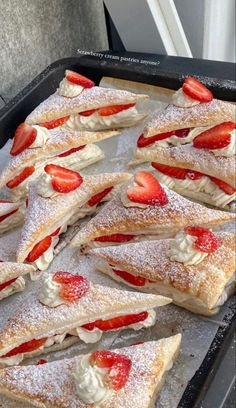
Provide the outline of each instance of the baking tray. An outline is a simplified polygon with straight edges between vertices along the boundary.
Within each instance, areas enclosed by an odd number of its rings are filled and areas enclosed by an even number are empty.
[[[145,54],[131,53],[119,53],[104,52],[102,57],[86,56],[61,59],[52,64],[39,75],[20,93],[0,110],[0,148],[4,145],[8,139],[12,137],[16,128],[36,106],[54,92],[63,76],[65,69],[75,70],[91,78],[98,84],[102,76],[107,76],[126,79],[167,88],[178,89],[185,75],[194,75],[198,77],[209,86],[217,97],[229,101],[234,101],[236,89],[234,79],[235,72],[230,63],[214,63],[214,71],[210,70],[211,61],[207,61],[192,59]],[[232,303],[228,312],[223,318],[224,326],[219,328],[211,345],[201,365],[187,386],[179,404],[179,408],[189,408],[199,407],[208,387],[227,348],[229,339],[233,332],[236,318],[236,304]],[[130,61],[120,61],[123,55],[130,59],[154,61],[155,65],[144,64]],[[207,76],[202,76],[199,72],[206,72]],[[113,56],[118,57],[114,61]]]

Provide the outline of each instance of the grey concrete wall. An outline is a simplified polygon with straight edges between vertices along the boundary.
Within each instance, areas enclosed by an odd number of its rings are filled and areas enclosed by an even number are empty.
[[[9,100],[18,92],[49,64],[60,58],[66,57],[75,54],[78,48],[88,50],[96,50],[108,49],[107,35],[106,30],[104,13],[102,0],[1,0],[0,15],[0,94],[5,100]]]

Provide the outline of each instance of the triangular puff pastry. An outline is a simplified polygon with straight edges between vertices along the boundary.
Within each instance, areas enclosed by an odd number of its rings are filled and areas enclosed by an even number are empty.
[[[38,106],[26,119],[26,123],[31,124],[39,124],[68,116],[77,115],[78,113],[106,107],[114,105],[126,105],[135,103],[141,100],[147,99],[148,95],[136,94],[123,90],[109,89],[95,86],[95,87],[88,89],[84,89],[80,95],[73,98],[68,98],[60,95],[56,92]],[[102,128],[113,128],[126,127],[127,125],[125,118],[121,115],[120,120],[106,125],[105,122]],[[147,115],[143,114],[139,114],[136,111],[135,115],[131,115],[129,119],[130,122],[129,127],[144,119]]]
[[[86,205],[91,198],[97,194],[109,188],[118,186],[131,177],[130,173],[105,173],[92,176],[83,176],[83,182],[78,188],[71,192],[66,194],[59,194],[52,198],[47,198],[43,197],[37,193],[37,184],[32,184],[29,190],[28,203],[28,207],[25,216],[25,222],[22,231],[21,239],[17,251],[17,262],[23,262],[34,247],[38,243],[46,237],[54,233],[60,227],[60,233],[64,232],[68,225],[73,225],[77,220],[90,214],[96,210],[97,205],[93,206]],[[39,269],[45,269],[51,261],[53,257],[53,252],[50,256],[49,252],[43,254],[44,259],[40,258],[40,262],[36,261],[36,264]],[[53,236],[52,245],[49,249],[51,252],[58,241],[58,234]],[[104,198],[109,200],[109,194]]]
[[[31,357],[40,354],[63,349],[82,339],[88,343],[94,343],[100,339],[103,331],[99,329],[88,330],[80,326],[100,320],[109,320],[116,317],[136,314],[147,312],[154,316],[146,326],[152,326],[155,322],[155,314],[152,309],[156,307],[165,305],[171,302],[169,298],[155,295],[124,291],[99,285],[93,285],[90,281],[90,287],[86,294],[77,301],[69,304],[65,304],[55,307],[48,307],[41,303],[38,298],[40,292],[38,288],[26,298],[17,311],[0,331],[0,366],[18,364],[22,359]],[[16,354],[6,356],[10,351],[36,339],[46,340],[32,351],[23,353],[17,350]],[[138,330],[145,326],[145,321],[142,321],[136,328],[131,325],[122,326],[121,328],[132,328]],[[91,338],[91,332],[93,337],[94,333],[99,335],[95,338]]]
[[[170,148],[156,148],[149,151],[144,149],[138,153],[138,157],[146,160],[152,162],[182,169],[187,169],[199,172],[206,176],[202,179],[190,180],[190,178],[184,180],[180,180],[166,175],[156,169],[154,163],[155,174],[161,183],[163,183],[177,192],[191,198],[225,209],[235,209],[236,194],[236,173],[235,164],[236,156],[227,157],[219,156],[215,156],[214,153],[206,149],[200,149],[196,148],[191,145]],[[221,180],[232,188],[231,194],[228,194],[218,185]],[[213,177],[212,181],[209,177]]]
[[[77,234],[71,242],[72,246],[78,246],[85,244],[91,247],[102,246],[109,246],[117,240],[101,239],[99,237],[105,237],[117,234],[128,235],[127,239],[122,242],[142,240],[157,239],[174,236],[176,232],[189,225],[198,225],[202,226],[217,225],[233,220],[235,217],[231,214],[210,209],[186,199],[166,187],[165,186],[164,190],[168,198],[168,203],[162,207],[150,205],[144,208],[134,207],[126,207],[123,203],[120,192],[90,221]]]
[[[207,255],[198,265],[184,265],[183,263],[171,260],[169,255],[170,247],[174,240],[170,239],[147,242],[133,243],[114,247],[98,248],[88,251],[93,255],[105,261],[97,265],[98,269],[107,274],[117,281],[125,283],[135,288],[148,293],[156,293],[171,297],[174,303],[180,306],[199,314],[209,315],[217,313],[220,307],[235,290],[235,238],[234,234],[225,232],[220,232],[215,234],[220,239],[222,243],[216,251]],[[132,276],[141,278],[136,284],[132,284]],[[128,272],[131,276],[126,279],[122,271]]]
[[[34,272],[35,270],[34,266],[26,264],[11,262],[0,261],[0,300],[9,296],[17,292],[24,290],[25,286],[25,281],[23,276],[31,272]]]
[[[22,206],[22,203],[13,202],[8,200],[0,200],[0,234],[1,234],[22,224],[24,219],[24,211],[25,209],[23,204]]]
[[[85,404],[79,397],[76,391],[76,368],[83,356],[78,356],[71,359],[64,360],[48,363],[41,365],[34,365],[22,367],[14,367],[1,370],[0,375],[0,394],[16,400],[31,403],[34,407],[49,408],[91,408],[96,406],[93,404]],[[131,359],[132,364],[128,379],[124,387],[118,391],[111,394],[110,397],[99,405],[102,408],[153,408],[155,404],[157,395],[164,383],[166,375],[171,368],[178,356],[181,340],[181,334],[177,335],[157,341],[148,342],[130,347],[113,350],[114,352],[122,354]]]
[[[114,131],[92,132],[82,132],[59,129],[61,130],[49,130],[41,128],[47,134],[47,138],[45,142],[41,147],[29,148],[25,149],[23,152],[16,156],[12,156],[0,175],[0,189],[4,187],[11,180],[17,176],[27,167],[34,166],[35,169],[31,176],[29,177],[17,187],[9,190],[14,196],[19,195],[19,190],[25,190],[29,182],[40,176],[46,163],[51,162],[63,166],[79,170],[103,158],[104,154],[98,146],[95,146],[91,143],[100,141],[118,134],[119,133]],[[73,151],[68,155],[64,155],[64,153],[79,147],[86,146],[82,149],[74,152]],[[37,132],[41,131],[37,125]]]

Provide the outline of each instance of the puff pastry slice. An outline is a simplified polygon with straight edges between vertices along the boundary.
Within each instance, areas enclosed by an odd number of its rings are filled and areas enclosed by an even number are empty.
[[[9,201],[10,200],[0,200],[0,234],[1,234],[18,226],[22,224],[24,220],[24,207],[22,203]]]
[[[11,262],[0,261],[0,300],[9,296],[17,292],[24,290],[25,286],[25,281],[23,276],[27,274],[35,271],[34,266],[26,264]]]

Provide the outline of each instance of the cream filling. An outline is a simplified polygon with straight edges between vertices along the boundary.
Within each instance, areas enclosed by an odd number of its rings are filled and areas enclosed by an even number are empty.
[[[16,281],[11,284],[7,286],[3,289],[0,292],[0,300],[9,296],[13,294],[14,293],[19,292],[24,290],[25,286],[25,281],[23,277],[21,276],[17,278]]]
[[[215,206],[219,207],[224,208],[229,204],[236,200],[236,193],[229,195],[227,194],[214,183],[210,179],[208,176],[204,176],[197,180],[185,179],[183,180],[168,176],[162,173],[155,169],[158,178],[160,182],[164,184],[168,187],[177,191],[183,194],[187,194],[188,190],[198,194],[198,199],[203,202],[205,198],[210,198]]]
[[[42,287],[42,289],[39,295],[39,299],[41,303],[47,306],[52,307],[56,307],[63,304],[63,303],[67,303],[61,298],[60,294],[61,288],[61,284],[60,284],[55,281],[54,281],[52,277],[47,277],[49,278],[46,278]]]
[[[60,96],[69,97],[67,98],[72,98],[77,96],[82,92],[84,88],[82,86],[72,83],[66,79],[66,76],[60,83],[57,92]]]
[[[183,92],[182,88],[181,88],[173,94],[172,99],[172,104],[178,107],[186,108],[195,106],[196,105],[200,104],[200,101],[194,99],[190,97]]]
[[[64,126],[72,130],[79,130],[85,128],[94,129],[98,127],[100,128],[114,125],[115,126],[120,124],[123,120],[127,121],[128,119],[127,125],[131,121],[136,117],[138,113],[135,106],[124,110],[113,115],[105,116],[101,116],[96,112],[89,116],[83,116],[79,114],[71,115],[67,121]]]
[[[176,261],[184,264],[185,265],[196,265],[202,262],[203,259],[208,256],[208,253],[199,251],[200,250],[195,249],[193,245],[197,238],[187,234],[182,231],[177,234],[175,238],[172,242],[168,255],[172,261]]]
[[[75,328],[59,334],[49,337],[43,345],[35,351],[39,351],[39,350],[43,353],[47,348],[51,347],[55,344],[62,344],[65,339],[67,335],[75,336],[86,343],[94,343],[100,339],[102,337],[103,331],[96,329],[89,331],[79,327],[80,328]],[[150,309],[148,312],[148,317],[142,322],[131,325],[125,326],[118,329],[112,330],[110,331],[116,331],[124,329],[128,329],[139,330],[142,328],[153,326],[155,323],[155,319],[156,315],[154,310]],[[1,363],[7,366],[17,365],[30,355],[31,357],[32,353],[20,353],[14,356],[10,357],[0,357],[0,365]],[[134,312],[130,311],[129,314],[138,313],[138,311]],[[117,316],[121,316],[119,313]],[[95,340],[96,337],[98,340]]]
[[[50,138],[50,134],[47,128],[46,128],[36,125],[31,126],[37,131],[37,135],[35,141],[29,147],[29,149],[35,148],[39,148],[44,146],[49,138]]]
[[[101,368],[95,365],[90,365],[90,355],[85,355],[78,359],[75,370],[74,375],[75,382],[76,386],[76,391],[79,397],[84,403],[89,404],[93,404],[97,405],[110,398],[113,392],[106,384],[106,377],[109,371],[107,368]]]
[[[235,128],[234,130],[230,132],[231,137],[229,145],[225,147],[220,149],[216,149],[210,150],[215,156],[219,156],[230,157],[234,156],[236,153],[236,142],[235,144],[236,138],[236,133]]]

